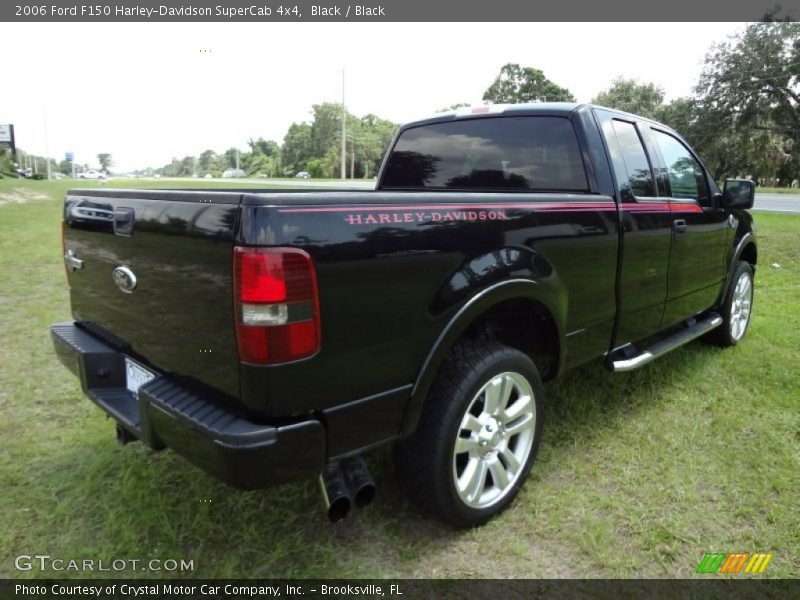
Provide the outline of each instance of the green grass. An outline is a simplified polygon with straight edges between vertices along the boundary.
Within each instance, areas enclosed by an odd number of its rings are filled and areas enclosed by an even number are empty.
[[[594,362],[547,386],[548,418],[540,456],[519,498],[507,512],[480,529],[456,532],[421,514],[400,495],[386,450],[369,459],[380,490],[373,506],[334,527],[325,521],[317,483],[312,481],[256,492],[238,492],[207,476],[170,451],[151,453],[139,444],[118,447],[111,422],[83,396],[75,379],[56,361],[47,327],[70,316],[60,249],[60,214],[63,192],[75,182],[23,182],[0,179],[0,195],[18,187],[40,192],[48,197],[0,206],[0,529],[0,577],[41,576],[40,571],[17,572],[14,556],[40,553],[70,559],[193,559],[197,577],[691,577],[705,552],[762,551],[776,553],[765,576],[800,577],[800,343],[800,218],[756,213],[760,244],[754,317],[749,334],[740,346],[725,351],[696,342],[633,373],[610,375]],[[163,575],[124,571],[123,576]],[[47,571],[45,575],[82,575]]]

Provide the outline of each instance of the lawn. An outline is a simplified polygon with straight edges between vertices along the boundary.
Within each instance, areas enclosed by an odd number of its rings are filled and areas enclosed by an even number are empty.
[[[195,570],[171,575],[205,577],[691,577],[705,552],[774,552],[765,577],[799,577],[800,565],[800,217],[755,213],[760,242],[754,317],[749,335],[738,348],[722,350],[696,342],[633,373],[610,375],[595,362],[546,387],[549,414],[540,456],[519,498],[507,512],[480,529],[457,532],[419,513],[399,492],[386,450],[369,458],[379,489],[375,504],[334,527],[325,520],[317,482],[311,481],[258,492],[238,492],[205,475],[171,452],[151,453],[139,444],[117,446],[112,423],[82,395],[76,380],[56,361],[47,326],[70,317],[61,251],[59,219],[64,192],[75,182],[24,182],[0,179],[0,192],[26,203],[0,203],[0,490],[0,577],[79,575],[14,569],[16,555],[48,554],[68,559],[193,559]],[[114,181],[111,185],[164,186],[166,182]],[[162,576],[126,570],[122,576]]]

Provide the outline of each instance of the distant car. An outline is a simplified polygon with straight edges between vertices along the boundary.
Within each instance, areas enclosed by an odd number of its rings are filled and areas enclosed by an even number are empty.
[[[306,179],[310,178],[310,174],[308,172],[302,171],[300,172],[299,172],[294,176],[297,178],[301,178]]]
[[[27,179],[31,179],[33,174],[33,172],[31,168],[27,168],[25,169],[17,169],[17,172],[19,176]]]
[[[52,175],[53,179],[60,179],[58,180],[65,178],[65,176],[63,173],[59,172],[52,173]]]
[[[103,174],[95,170],[90,170],[82,172],[78,176],[78,178],[83,179],[100,179],[104,177]]]
[[[213,175],[210,173],[206,173],[204,176],[205,179],[213,179]]]

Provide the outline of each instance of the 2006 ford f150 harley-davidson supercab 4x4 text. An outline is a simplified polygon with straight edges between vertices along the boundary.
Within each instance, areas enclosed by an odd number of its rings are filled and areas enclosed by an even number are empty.
[[[402,126],[390,148],[373,191],[71,190],[65,201],[64,245],[73,321],[51,327],[57,355],[80,379],[84,392],[116,421],[120,442],[139,440],[157,450],[168,447],[235,487],[252,489],[319,475],[331,520],[343,519],[352,504],[369,504],[375,488],[362,457],[365,452],[393,442],[401,481],[422,506],[458,527],[482,523],[511,503],[531,468],[542,433],[544,403],[542,382],[598,357],[613,371],[629,371],[701,335],[722,346],[735,346],[745,334],[751,313],[757,252],[752,221],[753,181],[727,180],[722,192],[690,147],[671,128],[643,118],[590,105],[547,103],[461,109]],[[73,207],[92,204],[114,218],[72,219]]]

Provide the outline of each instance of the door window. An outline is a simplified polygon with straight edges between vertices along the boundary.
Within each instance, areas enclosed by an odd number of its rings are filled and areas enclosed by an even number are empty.
[[[654,139],[660,148],[666,166],[668,179],[671,191],[671,197],[681,199],[690,199],[697,200],[703,206],[711,206],[707,183],[703,168],[684,145],[674,137],[666,133],[656,130],[652,130]]]

